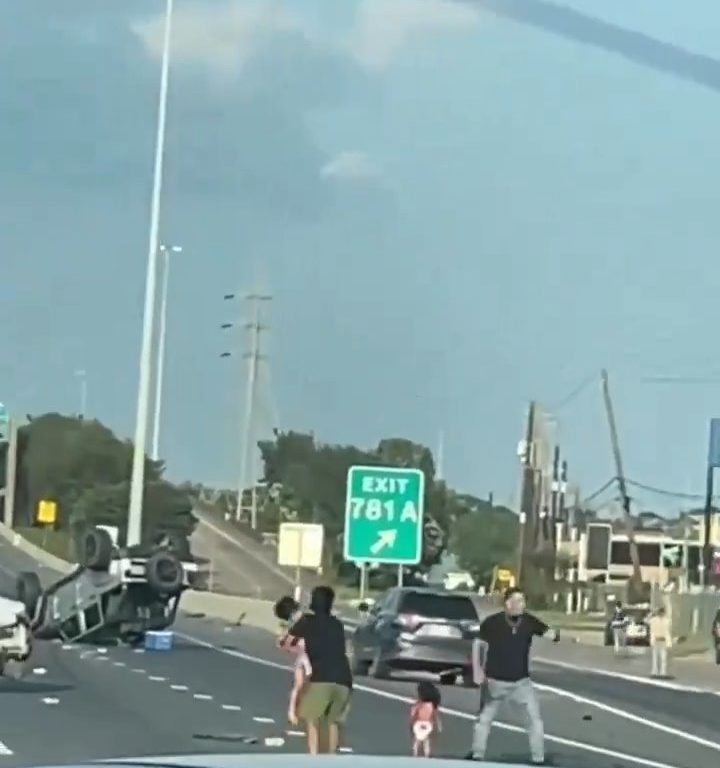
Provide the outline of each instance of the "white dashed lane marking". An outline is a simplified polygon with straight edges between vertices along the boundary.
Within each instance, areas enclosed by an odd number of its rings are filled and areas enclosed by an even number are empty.
[[[93,651],[81,650],[79,657],[83,659],[91,659],[99,661],[112,661],[113,666],[120,668],[128,666],[125,661],[115,661],[107,655],[107,649],[101,648]],[[280,736],[270,736],[263,739],[264,747],[282,747],[285,743],[285,738]],[[168,678],[158,675],[149,675],[145,668],[132,668],[132,672],[138,674],[148,674],[148,680],[155,682],[166,682]],[[252,720],[257,723],[271,725],[276,723],[272,717],[258,716],[253,716]],[[220,704],[221,709],[230,712],[240,712],[244,708],[237,704]],[[204,693],[191,693],[194,699],[202,701],[213,701],[213,695]],[[188,685],[169,683],[169,688],[174,691],[183,692],[189,692]],[[288,730],[284,733],[287,737],[304,738],[305,734],[302,730]],[[42,700],[46,704],[59,704],[59,699],[48,697]],[[14,754],[10,751],[3,751],[4,745],[0,741],[0,755]],[[342,747],[339,751],[346,753],[352,753],[352,747]],[[45,668],[38,668],[33,671],[37,674],[46,674]],[[69,644],[61,646],[66,650],[79,647]],[[134,653],[144,653],[146,649],[134,649]]]
[[[2,742],[0,740],[0,755],[5,756],[11,756],[13,755],[13,751]]]
[[[55,705],[59,703],[59,699],[58,698],[50,697],[46,697],[42,699],[42,703],[49,705]]]
[[[38,675],[43,675],[47,674],[47,669],[43,667],[37,667],[32,670],[33,674]]]

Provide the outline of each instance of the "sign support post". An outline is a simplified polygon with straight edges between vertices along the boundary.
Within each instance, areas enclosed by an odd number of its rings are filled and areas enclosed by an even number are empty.
[[[710,574],[712,563],[711,533],[713,512],[712,504],[714,488],[714,469],[720,466],[720,418],[711,418],[706,479],[706,490],[704,514],[704,532],[701,565],[701,585],[706,588],[710,582]]]

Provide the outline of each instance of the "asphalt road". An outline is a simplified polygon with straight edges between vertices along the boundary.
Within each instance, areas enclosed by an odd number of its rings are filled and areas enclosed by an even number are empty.
[[[212,590],[217,592],[263,599],[276,599],[283,594],[291,593],[294,585],[294,576],[275,564],[276,551],[261,544],[240,532],[232,525],[205,512],[194,510],[198,523],[191,538],[192,553],[210,560]]]
[[[138,652],[123,647],[89,648],[42,642],[37,648],[24,681],[0,680],[0,765],[32,765],[104,758],[178,753],[303,751],[302,734],[288,730],[285,716],[290,678],[286,658],[274,649],[270,635],[251,627],[230,627],[219,621],[183,618],[178,624],[175,649],[165,653]],[[571,768],[617,768],[638,765],[648,768],[700,768],[717,763],[720,746],[713,741],[720,728],[716,696],[672,691],[537,665],[537,674],[547,734],[547,751],[555,765]],[[375,754],[408,754],[407,714],[412,682],[358,680],[345,736],[346,749]],[[458,687],[444,687],[445,727],[438,744],[438,754],[460,757],[467,751],[477,694]],[[527,760],[526,738],[512,712],[504,716],[491,737],[488,758],[517,762]],[[12,594],[14,572],[32,565],[26,556],[3,542],[0,546],[0,590]]]

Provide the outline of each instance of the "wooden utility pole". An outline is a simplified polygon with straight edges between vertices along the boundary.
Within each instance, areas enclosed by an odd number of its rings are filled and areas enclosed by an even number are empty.
[[[529,404],[522,462],[520,500],[520,515],[517,554],[516,571],[517,583],[520,584],[523,571],[526,552],[528,541],[531,545],[534,539],[535,509],[535,428],[536,406],[534,401]]]
[[[610,393],[608,374],[604,368],[601,373],[603,396],[609,430],[619,492],[620,493],[628,539],[630,554],[633,570],[632,580],[638,588],[642,581],[639,557],[630,507],[630,500],[627,490],[613,406]]]

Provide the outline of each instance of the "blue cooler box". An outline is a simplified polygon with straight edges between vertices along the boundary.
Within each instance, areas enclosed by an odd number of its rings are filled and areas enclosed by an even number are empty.
[[[173,632],[169,631],[147,631],[145,637],[145,649],[155,651],[164,651],[171,650],[173,646]]]

